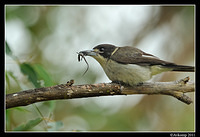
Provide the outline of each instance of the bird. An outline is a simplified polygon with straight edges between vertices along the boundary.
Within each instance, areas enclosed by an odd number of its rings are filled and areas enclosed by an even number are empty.
[[[139,49],[134,47],[128,46],[119,47],[111,44],[100,44],[96,46],[91,50],[87,50],[81,51],[79,53],[85,56],[90,56],[94,58],[100,64],[108,78],[114,83],[123,84],[131,86],[139,85],[146,81],[150,80],[154,75],[164,72],[169,71],[193,72],[195,71],[195,66],[178,65],[174,63],[162,60],[155,56],[151,54],[145,52]]]

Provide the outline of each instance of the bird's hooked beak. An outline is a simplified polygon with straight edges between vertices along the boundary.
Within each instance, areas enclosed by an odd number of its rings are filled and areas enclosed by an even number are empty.
[[[93,49],[91,50],[80,51],[79,54],[83,54],[85,56],[97,56],[98,52],[99,54],[98,50]]]

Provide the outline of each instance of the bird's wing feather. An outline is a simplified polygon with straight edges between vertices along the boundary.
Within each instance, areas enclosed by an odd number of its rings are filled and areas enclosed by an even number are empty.
[[[124,64],[136,64],[146,66],[159,65],[166,66],[171,65],[169,66],[173,65],[177,65],[176,64],[169,62],[168,62],[161,60],[158,58],[150,54],[144,52],[136,48],[127,46],[122,48],[119,47],[117,51],[118,52],[116,52],[109,58],[117,62]],[[129,51],[128,53],[126,52]]]

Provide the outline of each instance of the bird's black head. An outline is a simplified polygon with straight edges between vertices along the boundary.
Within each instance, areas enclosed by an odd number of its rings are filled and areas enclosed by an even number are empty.
[[[110,57],[114,51],[117,47],[113,45],[109,44],[102,44],[98,45],[92,49],[96,52],[100,54],[99,55],[103,56],[105,58],[110,58]]]
[[[105,61],[111,58],[109,57],[114,54],[117,48],[116,46],[109,44],[101,44],[96,46],[91,50],[80,51],[78,54],[79,54],[79,59],[80,61],[80,56],[90,56],[94,58],[99,62]]]

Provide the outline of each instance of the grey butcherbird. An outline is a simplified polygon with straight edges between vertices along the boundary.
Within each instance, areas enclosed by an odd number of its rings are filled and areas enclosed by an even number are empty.
[[[104,70],[109,79],[113,82],[115,82],[128,85],[133,86],[146,81],[152,78],[152,76],[166,71],[177,71],[190,72],[194,72],[194,67],[192,66],[177,65],[177,64],[161,60],[158,58],[150,54],[144,52],[136,48],[128,46],[122,47],[117,47],[113,45],[109,44],[101,44],[91,49],[93,50],[89,50],[78,52],[86,56],[90,56],[97,60],[100,64]]]

